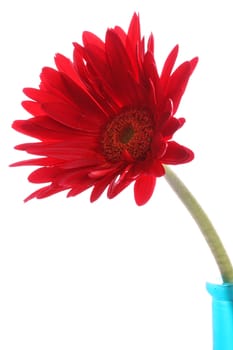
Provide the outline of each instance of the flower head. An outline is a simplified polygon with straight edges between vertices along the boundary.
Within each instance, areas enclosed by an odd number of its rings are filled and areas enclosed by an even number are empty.
[[[178,51],[178,45],[173,49],[166,60],[160,75],[157,70],[154,55],[153,34],[150,35],[146,49],[144,39],[140,33],[139,15],[134,14],[127,33],[118,26],[106,31],[105,42],[94,34],[86,31],[83,34],[83,45],[74,42],[73,61],[60,54],[55,55],[56,69],[44,67],[40,75],[41,81],[39,88],[24,88],[24,94],[31,99],[23,102],[23,106],[33,117],[27,120],[15,120],[12,126],[17,131],[39,140],[39,142],[23,143],[15,148],[40,157],[15,163],[12,166],[25,165],[39,166],[27,177],[31,183],[47,183],[47,185],[31,194],[26,200],[33,198],[43,198],[67,189],[69,196],[74,196],[89,188],[93,187],[90,199],[92,203],[107,189],[107,198],[113,198],[134,181],[134,190],[135,200],[138,205],[143,205],[149,200],[153,192],[157,177],[163,176],[165,172],[163,164],[181,164],[191,161],[194,156],[192,151],[172,140],[174,134],[185,122],[184,118],[176,118],[175,114],[189,79],[197,63],[197,58],[185,62],[173,71]]]

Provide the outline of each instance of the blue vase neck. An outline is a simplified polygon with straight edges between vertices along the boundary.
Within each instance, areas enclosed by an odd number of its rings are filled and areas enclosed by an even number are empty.
[[[213,336],[213,350],[233,350],[233,284],[225,283],[221,285],[207,283],[206,287],[208,292],[212,297],[212,314]]]

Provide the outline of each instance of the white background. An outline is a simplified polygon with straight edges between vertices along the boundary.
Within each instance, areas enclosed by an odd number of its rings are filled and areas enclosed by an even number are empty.
[[[112,201],[107,200],[105,194],[94,204],[89,203],[90,190],[72,199],[66,199],[64,192],[47,199],[34,200],[24,205],[23,199],[36,189],[36,185],[29,184],[27,178],[32,168],[9,168],[8,164],[25,158],[26,154],[13,149],[14,145],[30,140],[26,137],[11,129],[12,120],[29,117],[20,105],[23,98],[22,87],[38,87],[40,70],[44,65],[53,66],[54,53],[60,52],[72,58],[72,41],[81,42],[82,30],[91,30],[103,39],[106,28],[119,25],[127,30],[133,11],[140,12],[142,31],[146,36],[152,31],[155,38],[155,54],[160,70],[168,52],[179,42],[180,48],[178,64],[197,55],[201,59],[191,79],[177,115],[186,117],[187,123],[175,136],[175,140],[193,149],[196,155],[193,163],[173,168],[193,192],[212,219],[230,255],[233,260],[232,183],[232,82],[233,78],[232,21],[231,1],[201,0],[190,1],[178,0],[109,1],[103,0],[72,0],[56,1],[11,0],[0,3],[0,199],[1,203],[0,232],[0,350],[96,350],[211,349],[211,300],[205,289],[205,281],[220,282],[218,270],[205,242],[189,214],[169,187],[164,178],[159,179],[152,199],[143,207],[137,207],[133,199],[133,186],[129,188]]]

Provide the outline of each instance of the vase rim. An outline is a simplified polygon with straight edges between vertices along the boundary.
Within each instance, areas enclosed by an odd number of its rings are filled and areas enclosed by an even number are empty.
[[[210,295],[216,300],[220,300],[231,301],[233,302],[233,283],[228,283],[216,284],[207,282],[206,284],[206,288]]]

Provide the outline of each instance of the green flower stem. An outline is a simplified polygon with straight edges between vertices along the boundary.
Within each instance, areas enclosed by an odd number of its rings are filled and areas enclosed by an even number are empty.
[[[217,233],[210,220],[195,198],[187,188],[171,169],[167,166],[165,166],[166,173],[165,178],[174,191],[178,196],[186,207],[196,222],[200,229],[214,257],[219,269],[224,283],[233,283],[233,268],[231,262],[221,241]]]

